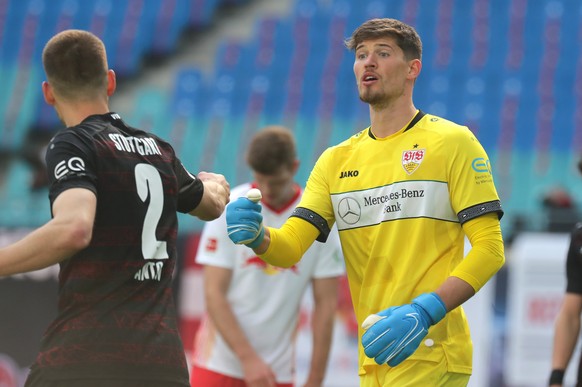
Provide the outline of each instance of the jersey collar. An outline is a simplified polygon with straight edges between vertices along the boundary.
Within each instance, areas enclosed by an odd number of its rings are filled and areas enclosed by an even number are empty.
[[[285,205],[278,209],[275,209],[263,201],[261,201],[261,204],[266,207],[271,211],[274,213],[279,214],[283,213],[295,204],[295,203],[301,194],[301,187],[296,183],[294,183],[293,187],[294,191],[295,191],[293,196],[291,198]],[[254,183],[251,183],[251,188],[258,188],[256,182],[252,182]]]
[[[413,127],[427,114],[420,110],[419,110],[404,130],[403,132],[407,131]],[[368,131],[369,136],[373,139],[377,139],[372,132],[371,127],[370,127]]]
[[[91,115],[85,118],[82,122],[82,123],[90,121],[96,119],[109,121],[110,123],[118,125],[121,124],[125,126],[127,126],[125,124],[118,113],[112,112],[107,112],[109,113],[101,114],[97,114]]]

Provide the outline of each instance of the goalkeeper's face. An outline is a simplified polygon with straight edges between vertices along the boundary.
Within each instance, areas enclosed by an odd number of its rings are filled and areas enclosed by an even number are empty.
[[[353,68],[358,88],[360,100],[374,106],[382,107],[401,97],[411,95],[410,90],[420,70],[420,63],[418,59],[407,60],[403,51],[392,37],[381,38],[363,41],[355,49],[355,60]]]
[[[297,193],[294,177],[296,172],[296,168],[283,167],[273,174],[263,174],[256,172],[253,173],[257,188],[262,192],[262,201],[270,207],[276,210],[285,208]]]

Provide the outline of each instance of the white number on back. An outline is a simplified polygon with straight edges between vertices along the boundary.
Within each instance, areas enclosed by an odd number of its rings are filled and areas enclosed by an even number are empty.
[[[144,221],[142,232],[142,253],[145,259],[165,259],[169,258],[165,241],[157,241],[155,233],[163,211],[163,201],[164,195],[162,181],[157,169],[151,165],[142,163],[135,166],[135,174],[137,190],[140,199],[145,203],[149,196],[149,203]]]

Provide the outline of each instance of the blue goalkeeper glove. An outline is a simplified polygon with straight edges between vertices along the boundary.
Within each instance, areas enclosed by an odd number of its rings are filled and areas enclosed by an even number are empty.
[[[367,317],[361,327],[368,330],[362,335],[362,343],[366,356],[374,358],[377,364],[388,363],[390,367],[395,367],[414,353],[428,332],[429,327],[443,319],[447,312],[445,305],[439,296],[435,292],[423,294],[417,297],[409,304],[390,308]]]
[[[235,244],[243,244],[251,248],[256,248],[262,243],[264,236],[263,218],[261,212],[262,206],[252,201],[245,197],[240,197],[227,205],[226,212],[226,219],[228,236]]]

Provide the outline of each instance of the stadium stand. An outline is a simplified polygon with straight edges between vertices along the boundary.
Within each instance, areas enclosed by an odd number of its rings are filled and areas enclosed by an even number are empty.
[[[560,185],[575,193],[582,188],[574,164],[582,149],[582,116],[575,107],[581,99],[579,33],[582,29],[580,5],[572,1],[549,0],[531,1],[443,0],[438,2],[414,0],[357,0],[295,0],[289,16],[277,17],[267,14],[256,20],[250,40],[225,39],[215,53],[212,75],[194,66],[181,66],[165,91],[149,87],[138,91],[127,120],[173,141],[185,164],[194,170],[211,169],[224,173],[233,185],[249,178],[242,159],[247,137],[262,124],[284,124],[295,130],[302,162],[298,178],[304,182],[314,161],[325,147],[337,143],[368,124],[368,107],[358,100],[352,73],[353,56],[341,43],[358,24],[371,17],[396,17],[416,26],[424,42],[424,68],[415,90],[416,107],[469,126],[487,148],[507,215],[505,222],[518,215],[531,216],[535,228],[539,217],[541,197],[548,187]],[[172,55],[185,28],[207,29],[219,6],[242,1],[196,0],[148,0],[57,0],[49,8],[43,0],[9,1],[0,1],[0,72],[5,88],[0,94],[0,115],[2,122],[0,149],[10,154],[18,151],[31,128],[55,127],[55,118],[39,98],[38,85],[42,77],[38,61],[44,39],[58,29],[77,27],[98,31],[110,48],[110,65],[123,77],[139,77],[142,60],[147,55]],[[11,170],[6,181],[17,172]]]
[[[202,31],[210,26],[217,10],[224,6],[243,5],[249,0],[49,0],[0,0],[0,76],[3,86],[0,96],[0,199],[0,224],[5,227],[32,227],[40,225],[49,218],[50,212],[46,203],[46,187],[37,185],[39,171],[35,169],[42,157],[34,153],[42,150],[37,139],[47,140],[61,126],[53,108],[44,103],[40,90],[40,84],[44,78],[41,60],[42,49],[47,40],[58,31],[69,28],[87,29],[101,37],[108,49],[109,67],[114,68],[120,83],[126,79],[139,78],[145,59],[170,57],[177,50],[180,36],[186,31]],[[201,126],[198,121],[190,119],[194,113],[200,115],[201,110],[185,111],[184,102],[177,94],[175,99],[160,90],[150,89],[142,91],[130,116],[135,124],[163,136],[191,137],[186,132]],[[179,117],[190,117],[180,123]],[[173,122],[168,127],[165,122]]]

